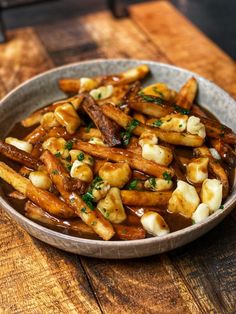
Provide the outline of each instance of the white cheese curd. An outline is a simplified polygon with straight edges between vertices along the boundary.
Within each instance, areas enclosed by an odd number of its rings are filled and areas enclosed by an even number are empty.
[[[29,180],[31,181],[33,185],[37,187],[45,190],[49,190],[52,184],[52,182],[49,177],[45,172],[39,171],[33,171],[35,172],[31,172],[29,176]]]
[[[77,150],[71,149],[69,153],[71,157],[71,160],[72,164],[75,160],[78,160],[84,163],[90,165],[88,166],[93,166],[94,164],[94,158],[91,156],[79,150]]]
[[[150,211],[145,213],[144,214],[141,218],[141,223],[144,229],[150,234],[154,236],[162,236],[170,232],[169,228],[162,216],[157,213],[157,212]]]
[[[89,141],[88,143],[96,145],[105,146],[107,146],[103,141],[102,139],[96,137],[92,137]]]
[[[130,180],[132,173],[132,172],[128,164],[123,162],[118,163],[114,163],[106,162],[99,170],[99,175],[104,181],[108,182],[111,186],[121,188]]]
[[[102,199],[106,196],[111,187],[106,181],[101,180],[97,182],[96,182],[93,187],[92,192],[91,192],[93,196],[95,201],[97,202]]]
[[[204,124],[201,123],[200,118],[194,116],[190,116],[187,122],[187,131],[188,133],[197,135],[203,138],[205,138],[206,134],[206,132]]]
[[[69,150],[65,148],[67,143],[64,138],[49,137],[46,141],[43,142],[42,146],[44,150],[49,150],[53,155],[58,154],[63,158],[67,158],[69,155]]]
[[[218,152],[215,148],[209,148],[209,150],[213,158],[217,160],[221,160],[221,157]]]
[[[85,182],[91,182],[93,179],[93,173],[90,167],[82,162],[78,160],[75,160],[72,165],[70,172],[70,174],[72,178],[76,178],[81,180]]]
[[[203,158],[197,158],[195,159],[187,165],[186,169],[187,171],[187,178],[190,182],[195,183],[202,183],[208,176],[208,165],[209,159],[207,158],[201,157]]]
[[[190,218],[198,206],[200,202],[200,200],[197,192],[194,186],[191,185],[183,181],[179,180],[177,183],[177,187],[173,192],[168,205],[168,209],[170,212],[177,213],[181,214],[188,218]]]
[[[202,221],[208,217],[210,213],[210,212],[209,208],[207,204],[201,203],[197,208],[193,214],[192,217],[192,219],[194,223],[198,223]]]
[[[139,142],[138,142],[141,147],[143,147],[144,144],[156,144],[158,143],[158,139],[156,135],[150,131],[146,131],[142,133],[139,139]]]
[[[96,80],[90,78],[82,77],[80,80],[80,87],[79,91],[80,93],[89,91],[97,87],[97,83],[98,84]]]
[[[207,179],[203,182],[201,192],[201,199],[203,203],[207,204],[210,210],[210,213],[212,213],[219,209],[220,206],[222,202],[222,190],[223,190],[221,181],[220,181],[217,179]]]
[[[91,90],[89,94],[91,95],[89,96],[92,96],[94,100],[100,100],[105,99],[111,97],[113,93],[113,89],[114,89],[112,85],[108,85],[106,86],[102,86],[96,89]]]
[[[159,178],[151,178],[147,180],[146,180],[144,184],[145,188],[149,190],[156,191],[162,191],[169,190],[171,189],[173,185],[173,181],[171,180],[167,180]]]
[[[173,158],[173,155],[171,149],[168,148],[163,146],[151,144],[144,144],[142,148],[142,156],[144,159],[151,160],[161,165],[168,166],[171,162]]]
[[[157,127],[159,124],[159,128],[163,130],[168,131],[182,132],[186,130],[188,117],[187,115],[177,114],[169,114],[171,115],[166,115],[166,116],[161,118],[161,119],[156,121]],[[155,127],[155,123],[154,121],[154,125]]]
[[[20,140],[16,138],[11,137],[7,137],[5,140],[6,143],[11,145],[19,149],[28,153],[32,153],[31,152],[33,148],[33,145],[29,143],[26,141]]]
[[[108,220],[113,223],[120,223],[124,221],[127,217],[123,206],[119,189],[115,187],[112,187],[108,192],[105,198],[99,201],[100,202],[96,205],[99,210],[104,216]]]
[[[75,133],[75,132],[80,125],[81,122],[79,117],[76,111],[72,105],[68,103],[67,103],[60,106],[55,109],[55,117],[58,122],[63,126],[64,126],[69,134],[71,134]]]
[[[56,118],[54,113],[52,112],[47,112],[49,113],[45,113],[42,117],[40,123],[45,130],[49,130],[49,129],[60,125]]]

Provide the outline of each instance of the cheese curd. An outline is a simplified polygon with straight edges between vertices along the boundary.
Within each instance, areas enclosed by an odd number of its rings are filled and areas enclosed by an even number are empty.
[[[159,127],[161,129],[165,131],[170,131],[181,132],[185,131],[187,126],[188,117],[187,115],[177,114],[171,114],[170,115],[166,115],[166,116],[161,118],[160,120],[154,121],[153,126]]]
[[[144,187],[149,190],[156,191],[162,191],[169,190],[171,189],[173,185],[173,181],[171,180],[167,180],[159,178],[151,178],[147,180],[146,180],[144,184]]]
[[[203,203],[207,204],[210,210],[210,213],[212,213],[219,209],[220,206],[222,202],[222,183],[217,179],[207,179],[203,182],[201,192],[201,199]]]
[[[128,164],[126,163],[114,163],[106,162],[99,170],[99,175],[104,181],[108,182],[111,186],[121,188],[130,180],[132,173],[130,168]]]
[[[134,68],[130,69],[122,73],[121,76],[122,78],[127,80],[127,83],[131,81],[137,80],[143,78],[149,71],[149,69],[147,65],[141,65]]]
[[[80,80],[80,87],[79,92],[81,93],[89,91],[97,87],[98,85],[98,84],[97,80],[89,78],[83,77]]]
[[[123,206],[119,189],[115,187],[112,187],[108,192],[105,198],[105,199],[100,200],[98,204],[97,203],[97,207],[99,210],[104,216],[106,218],[111,222],[114,223],[120,223],[124,221],[127,217]]]
[[[213,158],[217,160],[221,160],[221,157],[217,150],[214,148],[209,148],[209,150]]]
[[[150,234],[154,236],[162,236],[170,232],[169,228],[162,216],[157,213],[157,212],[150,211],[145,213],[144,214],[141,218],[141,223],[144,229]]]
[[[109,186],[108,182],[101,180],[99,180],[99,181],[95,183],[93,187],[91,192],[94,198],[94,201],[98,202],[100,200],[104,198],[107,194],[110,188],[110,184]]]
[[[69,155],[69,151],[70,150],[66,149],[66,143],[67,143],[64,138],[49,137],[46,141],[43,142],[42,146],[44,150],[48,150],[53,154],[61,154],[59,155],[63,158],[67,158]]]
[[[90,165],[88,166],[93,166],[94,164],[94,158],[91,156],[79,150],[75,150],[73,149],[69,151],[69,153],[71,157],[71,160],[72,164],[75,160],[82,161],[80,162]]]
[[[20,140],[16,138],[12,137],[7,137],[5,140],[6,143],[11,145],[19,149],[28,153],[32,153],[31,152],[33,148],[32,144],[31,144],[26,141]]]
[[[93,173],[91,169],[88,165],[83,163],[78,160],[75,160],[72,165],[70,172],[71,177],[74,178],[80,179],[82,181],[87,182],[91,182],[93,179]]]
[[[54,113],[52,112],[47,112],[49,113],[45,113],[42,117],[40,123],[45,130],[49,130],[49,129],[54,127],[60,125],[56,118]]]
[[[55,109],[55,115],[56,119],[61,125],[65,127],[68,133],[71,134],[75,133],[75,132],[80,125],[81,123],[80,119],[76,111],[72,105],[68,103],[67,103],[60,106]]]
[[[151,144],[144,144],[142,147],[142,157],[145,159],[153,161],[161,165],[168,166],[171,162],[173,158],[173,155],[171,149],[168,148],[163,146]]]
[[[141,92],[144,94],[158,97],[162,98],[167,101],[170,100],[171,96],[171,92],[167,85],[164,83],[156,83],[151,85],[150,85],[142,89]]]
[[[49,177],[45,172],[39,171],[33,171],[35,172],[31,172],[29,176],[29,180],[31,181],[33,185],[37,187],[45,190],[49,190],[52,184],[52,182]]]
[[[209,208],[207,204],[201,203],[197,208],[193,214],[192,217],[193,223],[198,223],[202,221],[208,217],[210,213],[210,212]]]
[[[89,94],[91,95],[94,100],[100,100],[108,98],[112,96],[113,92],[113,87],[112,85],[108,85],[106,86],[102,86],[96,89],[91,90]]]
[[[173,213],[178,213],[183,215],[188,218],[190,218],[198,206],[200,202],[200,200],[197,192],[194,186],[191,185],[183,181],[179,180],[177,183],[177,187],[173,192],[168,204],[168,210]]]
[[[158,143],[158,139],[156,135],[150,131],[146,131],[142,133],[139,139],[139,142],[138,142],[141,147],[143,147],[144,144],[156,144]]]
[[[187,131],[188,133],[197,135],[203,138],[205,138],[206,134],[206,132],[204,124],[201,123],[200,118],[194,116],[190,116],[187,122]]]
[[[107,146],[103,141],[102,139],[96,137],[92,137],[89,141],[90,144],[98,145],[103,146]]]
[[[190,182],[195,183],[202,183],[208,176],[208,165],[209,159],[207,158],[196,158],[186,166],[187,174],[187,178]]]

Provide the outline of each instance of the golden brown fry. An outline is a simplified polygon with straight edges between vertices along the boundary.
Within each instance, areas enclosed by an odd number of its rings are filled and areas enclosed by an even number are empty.
[[[210,144],[211,142],[212,147],[215,148],[220,155],[223,160],[230,165],[234,167],[236,166],[236,153],[231,146],[230,146],[222,141],[224,140],[218,139],[211,139]]]
[[[219,161],[214,159],[211,154],[209,150],[206,146],[201,146],[203,147],[195,148],[194,150],[194,154],[195,152],[196,156],[204,157],[208,157],[209,159],[209,168],[210,172],[216,176],[221,182],[223,186],[223,198],[224,198],[228,195],[229,191],[229,183],[227,175],[224,169],[219,162]]]
[[[40,222],[46,224],[50,226],[57,227],[71,231],[75,232],[80,236],[86,236],[93,237],[96,235],[92,228],[87,225],[82,221],[79,219],[68,220],[61,219],[51,215],[43,210],[43,209],[29,201],[28,201],[25,206],[25,215],[29,218],[38,222]]]
[[[63,126],[58,126],[54,127],[49,130],[44,138],[44,140],[45,140],[51,137],[55,137],[57,138],[62,137],[66,140],[68,140],[72,138],[74,138],[72,137],[76,135],[73,135],[69,134]]]
[[[66,177],[65,174],[65,170],[58,159],[48,151],[46,151],[42,154],[41,159],[44,163],[51,178],[53,182],[64,199],[66,203],[71,205],[78,216],[89,226],[101,237],[105,240],[108,240],[113,237],[114,231],[112,226],[109,221],[104,218],[96,209],[94,210],[90,209],[87,205],[79,196],[79,195],[74,192],[71,193],[65,190],[64,185],[64,181]]]
[[[163,166],[159,165],[155,162],[144,159],[138,154],[128,151],[125,149],[105,147],[100,145],[90,144],[86,142],[79,141],[75,141],[73,147],[75,149],[79,149],[95,157],[109,160],[117,162],[127,162],[132,169],[136,169],[140,171],[156,177],[162,177],[163,173],[166,172],[172,176],[174,175],[174,171],[170,168]]]
[[[24,138],[24,140],[34,145],[36,143],[42,141],[45,135],[46,135],[46,131],[45,130],[42,126],[39,126],[37,127],[30,133]]]
[[[147,206],[145,207],[151,206],[155,207],[156,206],[160,206],[167,205],[172,193],[171,191],[165,192],[149,192],[143,191],[125,190],[121,190],[121,195],[122,201],[124,205],[133,206]]]
[[[0,161],[0,178],[1,178],[12,186],[16,190],[21,193],[25,196],[29,198],[31,201],[40,206],[44,209],[49,213],[56,216],[65,218],[74,217],[74,210],[69,206],[55,196],[51,193],[36,187],[27,179],[18,174],[18,173],[4,163]]]
[[[98,129],[94,128],[80,127],[80,128],[76,134],[75,133],[75,137],[82,140],[83,141],[88,141],[92,138],[94,137],[97,138],[102,138],[101,132]]]
[[[138,226],[128,226],[120,224],[113,224],[113,226],[117,235],[117,237],[121,240],[129,240],[144,239],[146,235],[146,233],[144,229],[142,227]]]
[[[5,156],[12,160],[13,160],[30,168],[37,169],[38,169],[38,167],[42,165],[42,163],[30,154],[17,148],[17,147],[11,145],[3,142],[4,141],[0,141],[0,153]]]
[[[176,96],[175,100],[175,104],[183,108],[187,109],[191,109],[192,104],[196,96],[197,90],[197,82],[195,78],[193,77],[192,77],[184,84]]]
[[[151,131],[152,133],[156,134],[159,139],[170,144],[180,145],[194,147],[198,147],[202,145],[204,141],[204,139],[197,135],[194,135],[186,133],[181,133],[170,131],[163,131],[157,128],[153,128],[146,126],[141,123],[139,123],[139,125],[133,130],[133,134],[140,136],[143,132],[147,131]],[[109,104],[107,104],[102,106],[102,110],[104,114],[115,121],[121,126],[126,129],[133,119],[129,116],[127,115],[119,109]]]

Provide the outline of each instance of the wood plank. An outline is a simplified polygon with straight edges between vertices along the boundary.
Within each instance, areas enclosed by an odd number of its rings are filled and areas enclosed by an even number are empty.
[[[172,63],[178,66],[186,68],[195,72],[213,81],[217,84],[225,89],[234,96],[236,96],[236,66],[234,61],[228,56],[215,44],[173,7],[169,2],[163,1],[158,2],[156,1],[131,6],[131,16],[133,21],[139,26],[140,30],[146,34]]]
[[[78,258],[74,255],[63,252],[32,238],[0,209],[0,313],[92,313],[96,314],[101,313],[84,271]],[[6,44],[0,46],[0,60],[5,64],[0,69],[0,77],[4,84],[4,92],[11,89],[23,81],[38,73],[50,68],[53,64],[47,54],[34,31],[30,28],[10,32],[11,40]]]

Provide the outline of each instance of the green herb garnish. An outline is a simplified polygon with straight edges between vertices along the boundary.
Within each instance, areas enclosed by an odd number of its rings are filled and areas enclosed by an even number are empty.
[[[72,165],[68,163],[67,165],[66,163],[66,169],[67,167],[68,171],[70,171],[72,167]]]
[[[155,86],[152,87],[153,92],[160,95],[162,99],[163,97],[164,99],[164,96],[162,92],[158,90],[159,89]]]
[[[126,131],[125,132],[121,132],[121,136],[123,141],[123,143],[126,147],[129,144],[131,136],[133,131],[140,123],[138,120],[134,119],[132,119],[128,124],[126,128]]]
[[[190,114],[190,110],[183,108],[175,104],[174,107],[175,110],[180,113],[184,115],[189,115]]]
[[[65,145],[65,149],[71,150],[73,147],[73,141],[67,141]]]
[[[94,123],[93,122],[89,122],[85,130],[86,133],[89,133],[91,128],[94,127]]]
[[[180,124],[179,127],[180,129],[182,126],[182,124]]]
[[[94,196],[91,194],[92,193],[88,191],[88,192],[83,195],[82,197],[83,201],[87,204],[89,208],[93,210],[94,208],[93,202],[94,200]]]
[[[128,186],[127,185],[128,190],[135,190],[137,188],[138,180],[139,179],[135,179],[131,181]]]
[[[92,222],[91,223],[92,227],[93,226],[97,224],[97,223],[98,222],[94,221]]]
[[[155,127],[159,127],[164,123],[160,120],[155,120],[157,121],[154,121],[152,125]]]
[[[127,234],[127,230],[125,229],[123,229],[121,233],[123,234]]]
[[[51,173],[54,175],[55,175],[59,173],[57,169],[54,169],[54,171],[53,169]]]
[[[140,92],[140,96],[144,99],[143,100],[147,102],[151,102],[159,105],[163,104],[163,99],[160,97],[153,96],[149,95],[141,94]]]
[[[77,158],[79,161],[83,161],[85,156],[84,157],[84,153],[82,152],[78,154]]]
[[[150,178],[149,181],[150,185],[154,188],[156,187],[156,182],[155,178]]]
[[[220,205],[219,209],[224,209],[224,205]]]
[[[56,158],[57,156],[57,158],[61,157],[61,154],[62,153],[58,152],[54,154]]]
[[[167,172],[166,171],[162,174],[164,179],[165,180],[169,183],[172,179],[171,175]]]
[[[87,213],[86,208],[84,206],[82,209],[81,207],[81,212],[85,213],[86,215]]]
[[[70,162],[71,161],[71,157],[69,156],[68,156],[64,159],[66,159],[66,161]]]

